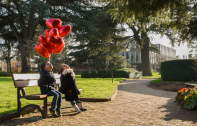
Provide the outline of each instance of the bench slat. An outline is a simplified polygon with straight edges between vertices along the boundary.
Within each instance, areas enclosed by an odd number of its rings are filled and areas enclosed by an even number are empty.
[[[25,80],[23,81],[15,81],[15,88],[23,87],[34,86],[38,86],[37,80]]]
[[[32,100],[45,98],[49,95],[46,94],[33,94],[35,95],[31,95],[21,96],[21,98],[29,99],[33,99]]]
[[[27,87],[32,86],[38,86],[37,80],[18,80],[16,81],[15,82],[15,88]],[[56,79],[56,84],[60,84],[60,79]]]
[[[13,80],[26,80],[30,79],[30,80],[34,79],[32,80],[38,80],[40,78],[40,74],[13,74]],[[54,74],[55,78],[60,78],[60,75],[56,74]]]
[[[18,88],[32,86],[38,86],[37,80],[41,77],[40,76],[39,74],[13,74],[13,78],[12,76],[14,82],[15,88]],[[56,79],[56,83],[59,84],[60,84],[60,75],[56,74],[54,74],[54,75]]]

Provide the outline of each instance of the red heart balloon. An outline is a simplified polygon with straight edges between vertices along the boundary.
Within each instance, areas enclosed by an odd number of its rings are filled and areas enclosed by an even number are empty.
[[[59,54],[63,51],[65,43],[63,42],[64,43],[60,46],[54,49],[53,51],[55,54]]]
[[[47,29],[44,31],[46,36],[47,38],[50,32],[50,29]]]
[[[72,29],[73,28],[69,25],[64,25],[60,27],[59,30],[60,37],[64,37],[70,33]]]
[[[54,46],[58,45],[62,45],[63,41],[64,42],[62,38],[61,37],[55,38],[54,36],[50,35],[49,36],[47,39],[47,41],[51,44],[56,45]]]
[[[60,37],[59,36],[59,32],[57,28],[53,28],[53,30],[52,28],[49,34],[50,35],[54,36],[56,38]]]
[[[39,38],[39,43],[47,43],[47,40],[45,36],[44,35],[40,35]]]
[[[39,43],[41,44],[37,44],[35,47],[36,52],[40,55],[44,57],[49,58],[50,57],[52,53],[51,52],[50,53],[48,49],[48,45],[47,45],[43,43]]]
[[[62,21],[60,19],[56,18],[57,19],[48,19],[46,22],[47,27],[51,29],[53,28],[57,28],[61,26],[62,25]]]

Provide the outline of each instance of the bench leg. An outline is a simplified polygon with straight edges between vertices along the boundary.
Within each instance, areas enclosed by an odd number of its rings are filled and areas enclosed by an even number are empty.
[[[18,117],[20,117],[21,109],[21,95],[20,88],[17,88],[17,113]]]
[[[47,96],[44,100],[44,114],[47,119]]]

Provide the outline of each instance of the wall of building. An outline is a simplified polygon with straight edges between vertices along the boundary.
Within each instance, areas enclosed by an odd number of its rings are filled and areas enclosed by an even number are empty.
[[[12,60],[11,63],[11,72],[20,72],[21,70],[21,62],[16,60]],[[7,63],[4,61],[0,61],[0,67],[1,67],[3,72],[7,72]]]
[[[155,45],[157,47],[160,52],[160,54],[153,52],[149,52],[150,61],[151,67],[151,69],[156,69],[158,66],[159,68],[160,62],[168,60],[172,60],[176,59],[176,50],[169,47],[165,46],[161,44],[152,44]],[[138,49],[136,49],[136,46],[133,46],[130,50],[129,52],[123,52],[118,55],[120,55],[124,56],[127,61],[132,65],[137,65],[136,69],[140,71],[142,70],[142,66],[141,63],[142,65],[141,56],[141,51]]]

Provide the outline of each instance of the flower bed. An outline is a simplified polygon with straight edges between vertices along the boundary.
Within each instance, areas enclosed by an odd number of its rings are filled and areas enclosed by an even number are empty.
[[[184,108],[189,109],[194,109],[197,105],[197,86],[194,88],[182,88],[177,92],[176,101],[181,103]]]

